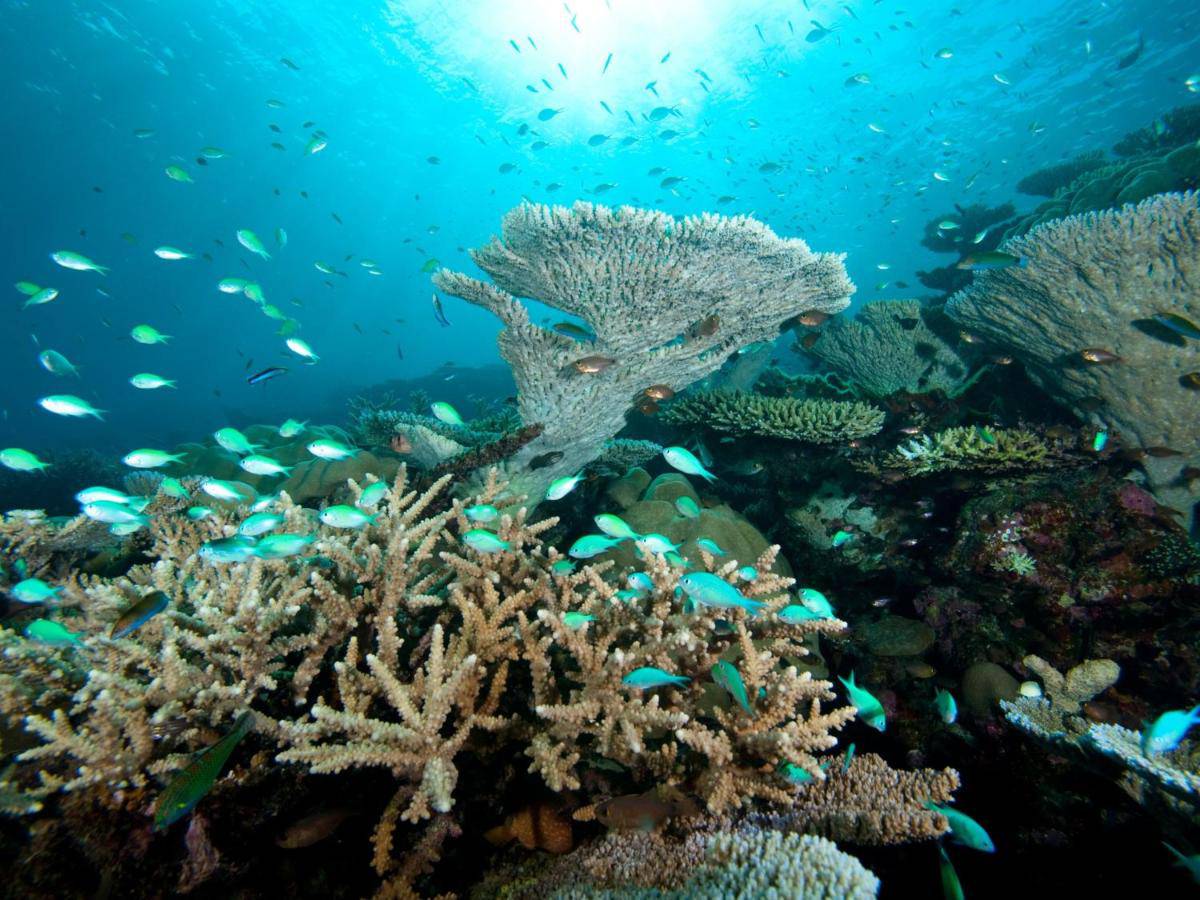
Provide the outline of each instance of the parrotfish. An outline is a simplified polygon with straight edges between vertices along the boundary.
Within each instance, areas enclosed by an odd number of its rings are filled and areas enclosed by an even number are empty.
[[[857,709],[859,717],[871,727],[881,732],[886,729],[886,715],[882,704],[867,690],[856,685],[854,672],[852,671],[848,680],[839,676],[840,680],[847,690],[850,701]]]
[[[676,446],[665,448],[662,452],[667,463],[674,468],[686,474],[700,476],[709,481],[716,481],[716,476],[709,472],[695,455],[685,448]]]
[[[231,731],[219,741],[200,753],[180,771],[174,775],[158,799],[155,809],[154,830],[160,831],[165,829],[188,813],[210,790],[232,752],[253,726],[254,718],[253,713],[248,711],[237,718]]]
[[[714,683],[725,689],[736,702],[749,714],[753,716],[754,712],[750,705],[745,685],[736,667],[728,661],[720,660],[712,668],[711,673]]]
[[[951,807],[937,805],[931,801],[927,801],[925,805],[928,809],[945,816],[949,822],[951,838],[957,843],[972,849],[984,852],[991,853],[995,851],[994,843],[984,828],[974,819],[962,812]]]

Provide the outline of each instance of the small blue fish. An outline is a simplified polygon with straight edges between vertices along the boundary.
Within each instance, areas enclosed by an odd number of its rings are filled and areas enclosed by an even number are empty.
[[[726,690],[730,695],[749,715],[753,716],[754,712],[749,703],[748,696],[744,683],[735,665],[724,660],[720,660],[711,668],[711,675],[714,683]]]
[[[568,551],[568,555],[576,559],[588,559],[603,553],[621,543],[622,539],[609,537],[605,535],[585,535],[574,542]]]
[[[508,542],[502,540],[493,532],[483,529],[472,529],[463,534],[462,542],[477,552],[487,554],[507,551],[510,546]]]
[[[670,466],[685,474],[702,477],[709,481],[716,481],[716,476],[709,472],[696,456],[683,447],[674,446],[665,448],[662,452],[663,457]]]
[[[840,548],[854,539],[855,535],[844,530],[838,530],[833,537],[831,543],[832,548],[836,549]]]
[[[649,592],[653,590],[653,584],[652,580],[648,574],[644,572],[635,572],[628,575],[626,580],[629,587],[634,590],[641,592]]]
[[[563,622],[566,627],[572,630],[577,630],[583,627],[587,623],[595,620],[595,616],[576,611],[570,611],[563,614]]]
[[[475,522],[485,523],[493,521],[498,518],[500,514],[498,509],[494,505],[488,504],[476,504],[464,509],[463,512],[470,521]]]
[[[687,518],[698,518],[700,515],[700,509],[696,501],[689,497],[685,495],[679,497],[674,501],[674,505],[679,514]]]
[[[835,614],[830,602],[820,591],[810,588],[802,588],[799,592],[799,598],[803,606],[820,618],[834,618]]]
[[[849,680],[838,676],[840,680],[847,690],[851,704],[855,706],[861,719],[871,727],[881,732],[886,730],[886,715],[882,705],[869,691],[855,684],[855,675],[852,670]]]
[[[637,542],[640,546],[645,546],[652,552],[658,554],[663,554],[677,551],[680,545],[672,542],[666,536],[655,533],[649,533],[638,537]]]
[[[1093,451],[1098,453],[1103,451],[1108,441],[1108,433],[1104,430],[1100,430],[1095,435],[1092,444]]]
[[[1176,748],[1191,727],[1200,721],[1200,705],[1189,710],[1172,710],[1163,713],[1143,731],[1141,745],[1143,753],[1149,756],[1168,752]]]
[[[1171,845],[1163,841],[1163,845],[1176,857],[1176,865],[1181,866],[1187,869],[1196,883],[1200,885],[1200,854],[1194,854],[1187,856]]]
[[[737,573],[740,578],[745,581],[752,582],[756,580],[758,576],[757,569],[753,566],[743,566],[737,570]]]
[[[940,863],[940,871],[944,900],[964,900],[964,892],[956,872],[944,847],[939,843],[938,847]]]
[[[777,613],[777,617],[787,624],[798,625],[808,621],[815,621],[831,617],[825,616],[814,612],[803,605],[795,604],[786,606]]]
[[[640,536],[620,517],[614,514],[605,513],[594,516],[594,521],[601,532],[613,538],[637,540]]]
[[[723,556],[727,554],[716,542],[708,538],[699,538],[696,543],[702,549],[715,556]]]
[[[778,767],[777,771],[784,779],[795,785],[801,785],[814,781],[814,776],[807,769],[790,762],[785,761]],[[823,773],[828,767],[829,763],[822,763],[819,767]]]
[[[956,721],[957,715],[957,705],[953,695],[943,689],[939,688],[936,693],[935,698],[935,704],[942,721],[946,724],[952,724]]]
[[[673,675],[657,667],[639,667],[631,672],[621,680],[624,685],[641,690],[646,690],[669,685],[683,685],[691,680],[686,676]]]
[[[856,748],[856,743],[851,742],[848,746],[844,755],[842,769],[843,773],[848,772],[854,757]]]
[[[550,566],[551,573],[557,576],[565,577],[573,573],[575,569],[575,564],[569,560],[558,560]]]
[[[937,805],[931,801],[927,801],[925,807],[946,817],[950,825],[950,830],[951,837],[954,842],[978,851],[990,853],[995,852],[995,846],[987,831],[973,818],[951,807]]]
[[[745,597],[738,589],[715,574],[704,572],[695,572],[682,576],[677,584],[697,605],[721,609],[738,608],[746,609],[753,615],[763,608],[764,604]]]

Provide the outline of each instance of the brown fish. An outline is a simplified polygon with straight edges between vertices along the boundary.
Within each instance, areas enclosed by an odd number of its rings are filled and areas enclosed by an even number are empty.
[[[564,454],[560,451],[552,451],[538,456],[531,459],[528,467],[531,471],[551,466],[563,458]]]
[[[1083,361],[1092,364],[1100,365],[1117,363],[1122,361],[1121,357],[1107,350],[1099,348],[1085,348],[1079,351],[1079,355]]]
[[[696,815],[700,810],[693,801],[683,795],[662,797],[653,789],[642,794],[621,796],[596,804],[594,808],[594,818],[610,829],[631,831],[636,830],[647,832],[655,830],[671,818]]]
[[[997,365],[1007,366],[1012,364],[1013,360],[1012,356],[998,356],[993,357],[992,362]]]
[[[570,365],[580,374],[596,374],[604,371],[615,363],[615,359],[599,355],[591,355],[575,361]]]
[[[1185,481],[1190,483],[1191,482],[1200,479],[1200,467],[1189,466],[1181,470],[1180,477]]]
[[[820,335],[819,333],[809,333],[800,342],[800,346],[805,350],[811,350],[811,349],[819,339]]]
[[[975,335],[966,331],[960,331],[959,334],[960,339],[969,344],[981,343],[982,339]]]
[[[1165,446],[1154,446],[1143,448],[1146,454],[1155,458],[1167,458],[1176,457],[1184,455],[1182,452]]]
[[[399,454],[409,454],[414,450],[410,440],[405,435],[397,434],[391,437],[389,444],[390,448],[395,452]]]
[[[276,845],[285,849],[299,849],[311,846],[331,836],[344,821],[355,813],[351,810],[338,807],[314,813],[299,820],[287,828],[275,841]]]
[[[1200,390],[1200,372],[1192,372],[1181,376],[1180,381],[1184,387],[1194,390]]]
[[[705,337],[710,337],[716,334],[719,328],[720,320],[718,315],[713,314],[690,326],[687,332],[687,338],[694,339]]]
[[[830,318],[830,314],[820,311],[811,311],[795,317],[795,321],[799,324],[808,327],[817,327],[821,325]]]
[[[672,399],[675,395],[675,391],[670,386],[663,384],[656,384],[645,389],[644,394],[651,399],[658,401],[663,401]]]
[[[659,410],[659,405],[652,399],[648,397],[644,397],[636,404],[636,409],[641,413],[648,416],[656,414]]]
[[[573,847],[573,835],[571,822],[563,816],[557,807],[545,802],[541,802],[526,807],[507,817],[503,823],[485,832],[484,837],[488,842],[496,846],[502,846],[515,839],[528,849],[541,849],[556,854],[568,853]]]

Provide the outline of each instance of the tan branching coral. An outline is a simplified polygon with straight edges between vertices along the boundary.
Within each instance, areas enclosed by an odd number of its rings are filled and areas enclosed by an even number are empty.
[[[853,759],[848,770],[836,762],[823,782],[802,786],[787,812],[765,818],[773,825],[791,830],[822,835],[838,841],[871,845],[888,845],[933,839],[945,833],[950,825],[944,816],[929,809],[927,803],[943,804],[951,802],[953,793],[959,786],[959,775],[954,769],[901,771],[892,769],[876,754],[860,754]]]
[[[501,236],[471,255],[492,280],[492,284],[443,269],[433,279],[440,289],[491,311],[505,323],[499,338],[500,352],[513,369],[522,421],[544,423],[546,432],[514,457],[518,467],[549,450],[563,453],[559,462],[531,474],[527,491],[535,497],[553,477],[576,472],[599,454],[605,441],[618,433],[634,400],[648,387],[663,383],[678,391],[719,368],[732,353],[749,344],[775,339],[784,320],[806,311],[837,312],[846,307],[853,289],[839,255],[813,253],[802,240],[778,238],[767,226],[745,216],[727,218],[710,214],[678,219],[661,212],[624,207],[616,210],[580,201],[570,208],[523,204],[505,214]],[[536,300],[584,320],[596,338],[584,344],[532,323],[521,297]]]
[[[1025,259],[1027,264],[976,274],[974,282],[948,301],[945,311],[965,328],[1023,362],[1032,379],[1053,397],[1073,408],[1081,417],[1119,430],[1126,445],[1172,448],[1181,455],[1144,463],[1161,499],[1172,505],[1186,505],[1195,498],[1176,477],[1183,466],[1200,464],[1200,431],[1194,427],[1197,393],[1189,388],[1184,376],[1200,370],[1200,344],[1177,337],[1151,320],[1161,312],[1200,320],[1200,209],[1195,192],[1164,194],[1116,210],[1073,216],[1047,223],[1001,245],[1002,250]],[[1100,349],[1116,355],[1120,361],[1105,365],[1090,364],[1080,356],[1083,349]]]
[[[662,412],[662,420],[678,424],[699,425],[720,432],[744,436],[749,435],[823,444],[838,443],[870,436],[880,432],[885,418],[884,411],[872,405],[856,401],[813,399],[775,398],[752,393],[725,391],[695,391],[680,397]]]
[[[911,477],[950,471],[971,471],[994,475],[1030,472],[1063,466],[1081,464],[1085,458],[1062,445],[1029,430],[1016,428],[953,427],[932,434],[915,437],[878,456],[853,461],[855,467],[872,474],[893,473],[898,476]]]

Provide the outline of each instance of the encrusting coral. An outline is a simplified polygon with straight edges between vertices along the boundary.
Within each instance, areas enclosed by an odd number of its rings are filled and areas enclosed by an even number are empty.
[[[555,463],[527,474],[521,486],[530,496],[539,496],[552,479],[577,472],[601,452],[604,442],[623,429],[626,413],[647,388],[664,383],[676,392],[719,368],[736,351],[755,342],[774,340],[785,320],[807,311],[834,313],[846,308],[853,289],[839,255],[813,253],[802,240],[779,238],[765,225],[745,216],[729,218],[709,214],[679,219],[661,212],[624,207],[616,210],[580,201],[570,208],[522,204],[505,215],[501,237],[472,252],[472,259],[493,279],[490,283],[442,269],[433,280],[440,289],[491,311],[505,323],[499,337],[500,353],[513,369],[522,421],[544,423],[545,433],[517,454],[509,473],[548,451],[563,454]],[[582,319],[595,337],[586,344],[534,324],[519,297],[530,298]]]
[[[823,444],[843,442],[876,434],[882,427],[886,415],[883,410],[864,402],[770,397],[752,393],[724,391],[699,391],[689,393],[675,400],[663,411],[662,420],[676,424],[698,425],[720,432],[742,436],[756,436]]]
[[[1195,496],[1176,479],[1183,466],[1200,464],[1200,432],[1194,426],[1197,394],[1184,381],[1188,373],[1200,371],[1200,345],[1179,338],[1169,343],[1151,329],[1136,327],[1162,313],[1200,319],[1200,211],[1195,193],[1160,195],[1121,210],[1076,216],[1046,224],[1001,246],[1004,251],[1024,259],[1027,264],[976,274],[973,284],[950,299],[945,310],[965,328],[1021,360],[1034,382],[1083,417],[1119,430],[1128,445],[1170,448],[1179,455],[1143,463],[1161,500],[1186,504]],[[1108,364],[1090,364],[1080,352],[1090,348],[1114,354],[1118,359]],[[1103,405],[1097,413],[1089,398],[1099,398]]]
[[[973,383],[969,362],[948,342],[927,325],[922,304],[915,300],[881,300],[866,303],[852,319],[838,318],[824,325],[810,351],[866,396],[881,399],[902,391],[915,394],[938,390],[955,397]]]

